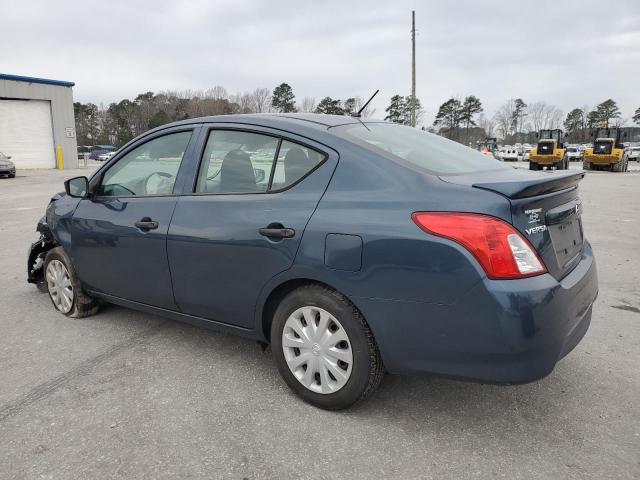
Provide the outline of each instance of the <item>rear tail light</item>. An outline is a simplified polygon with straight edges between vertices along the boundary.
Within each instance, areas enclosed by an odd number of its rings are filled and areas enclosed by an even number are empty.
[[[541,260],[529,242],[510,224],[497,218],[481,214],[442,212],[417,212],[412,215],[413,221],[424,231],[433,235],[449,239],[463,246],[477,259],[489,278],[494,279],[511,279],[522,278],[541,274],[547,271]]]

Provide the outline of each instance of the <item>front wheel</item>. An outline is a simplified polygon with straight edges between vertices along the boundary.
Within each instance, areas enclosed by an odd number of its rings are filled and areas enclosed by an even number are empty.
[[[290,388],[305,401],[323,409],[334,410],[344,409],[368,397],[378,386],[384,374],[384,367],[374,337],[365,320],[355,306],[339,293],[321,285],[308,285],[293,291],[282,301],[275,312],[271,328],[272,349],[278,370]]]
[[[80,318],[94,314],[99,308],[98,303],[84,293],[76,276],[72,263],[64,251],[61,247],[56,247],[47,252],[44,264],[44,278],[49,296],[56,309],[61,313],[69,317]]]

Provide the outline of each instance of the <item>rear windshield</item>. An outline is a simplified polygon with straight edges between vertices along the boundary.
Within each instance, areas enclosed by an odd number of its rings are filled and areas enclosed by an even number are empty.
[[[457,174],[508,168],[505,164],[476,150],[439,136],[409,127],[388,123],[360,123],[339,126],[331,129],[346,139],[391,159],[407,162],[412,165],[436,174]]]

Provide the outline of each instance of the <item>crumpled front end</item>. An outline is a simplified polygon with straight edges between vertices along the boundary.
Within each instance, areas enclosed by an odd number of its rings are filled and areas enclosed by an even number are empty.
[[[43,269],[45,256],[48,251],[55,246],[55,241],[44,216],[38,222],[36,230],[40,235],[37,241],[32,243],[28,250],[27,273],[27,281],[40,286],[44,284],[44,273]]]

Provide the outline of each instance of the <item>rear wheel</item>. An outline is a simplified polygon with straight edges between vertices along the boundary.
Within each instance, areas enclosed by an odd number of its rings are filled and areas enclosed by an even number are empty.
[[[611,166],[611,171],[616,172],[623,172],[624,170],[624,161],[622,158],[621,160]]]
[[[271,328],[272,349],[278,370],[290,388],[305,401],[323,409],[334,410],[344,409],[368,397],[378,386],[384,374],[384,367],[374,337],[362,315],[344,296],[326,287],[318,285],[308,285],[293,291],[282,301],[275,312]]]
[[[529,166],[530,170],[540,170],[540,165],[535,162],[531,162],[530,160]]]
[[[94,314],[98,310],[99,306],[97,302],[83,292],[69,258],[61,247],[57,247],[50,250],[45,257],[44,268],[44,278],[46,282],[47,291],[52,302],[56,309],[61,313],[69,317],[80,318]]]
[[[591,163],[585,160],[583,160],[583,170],[591,170]]]

